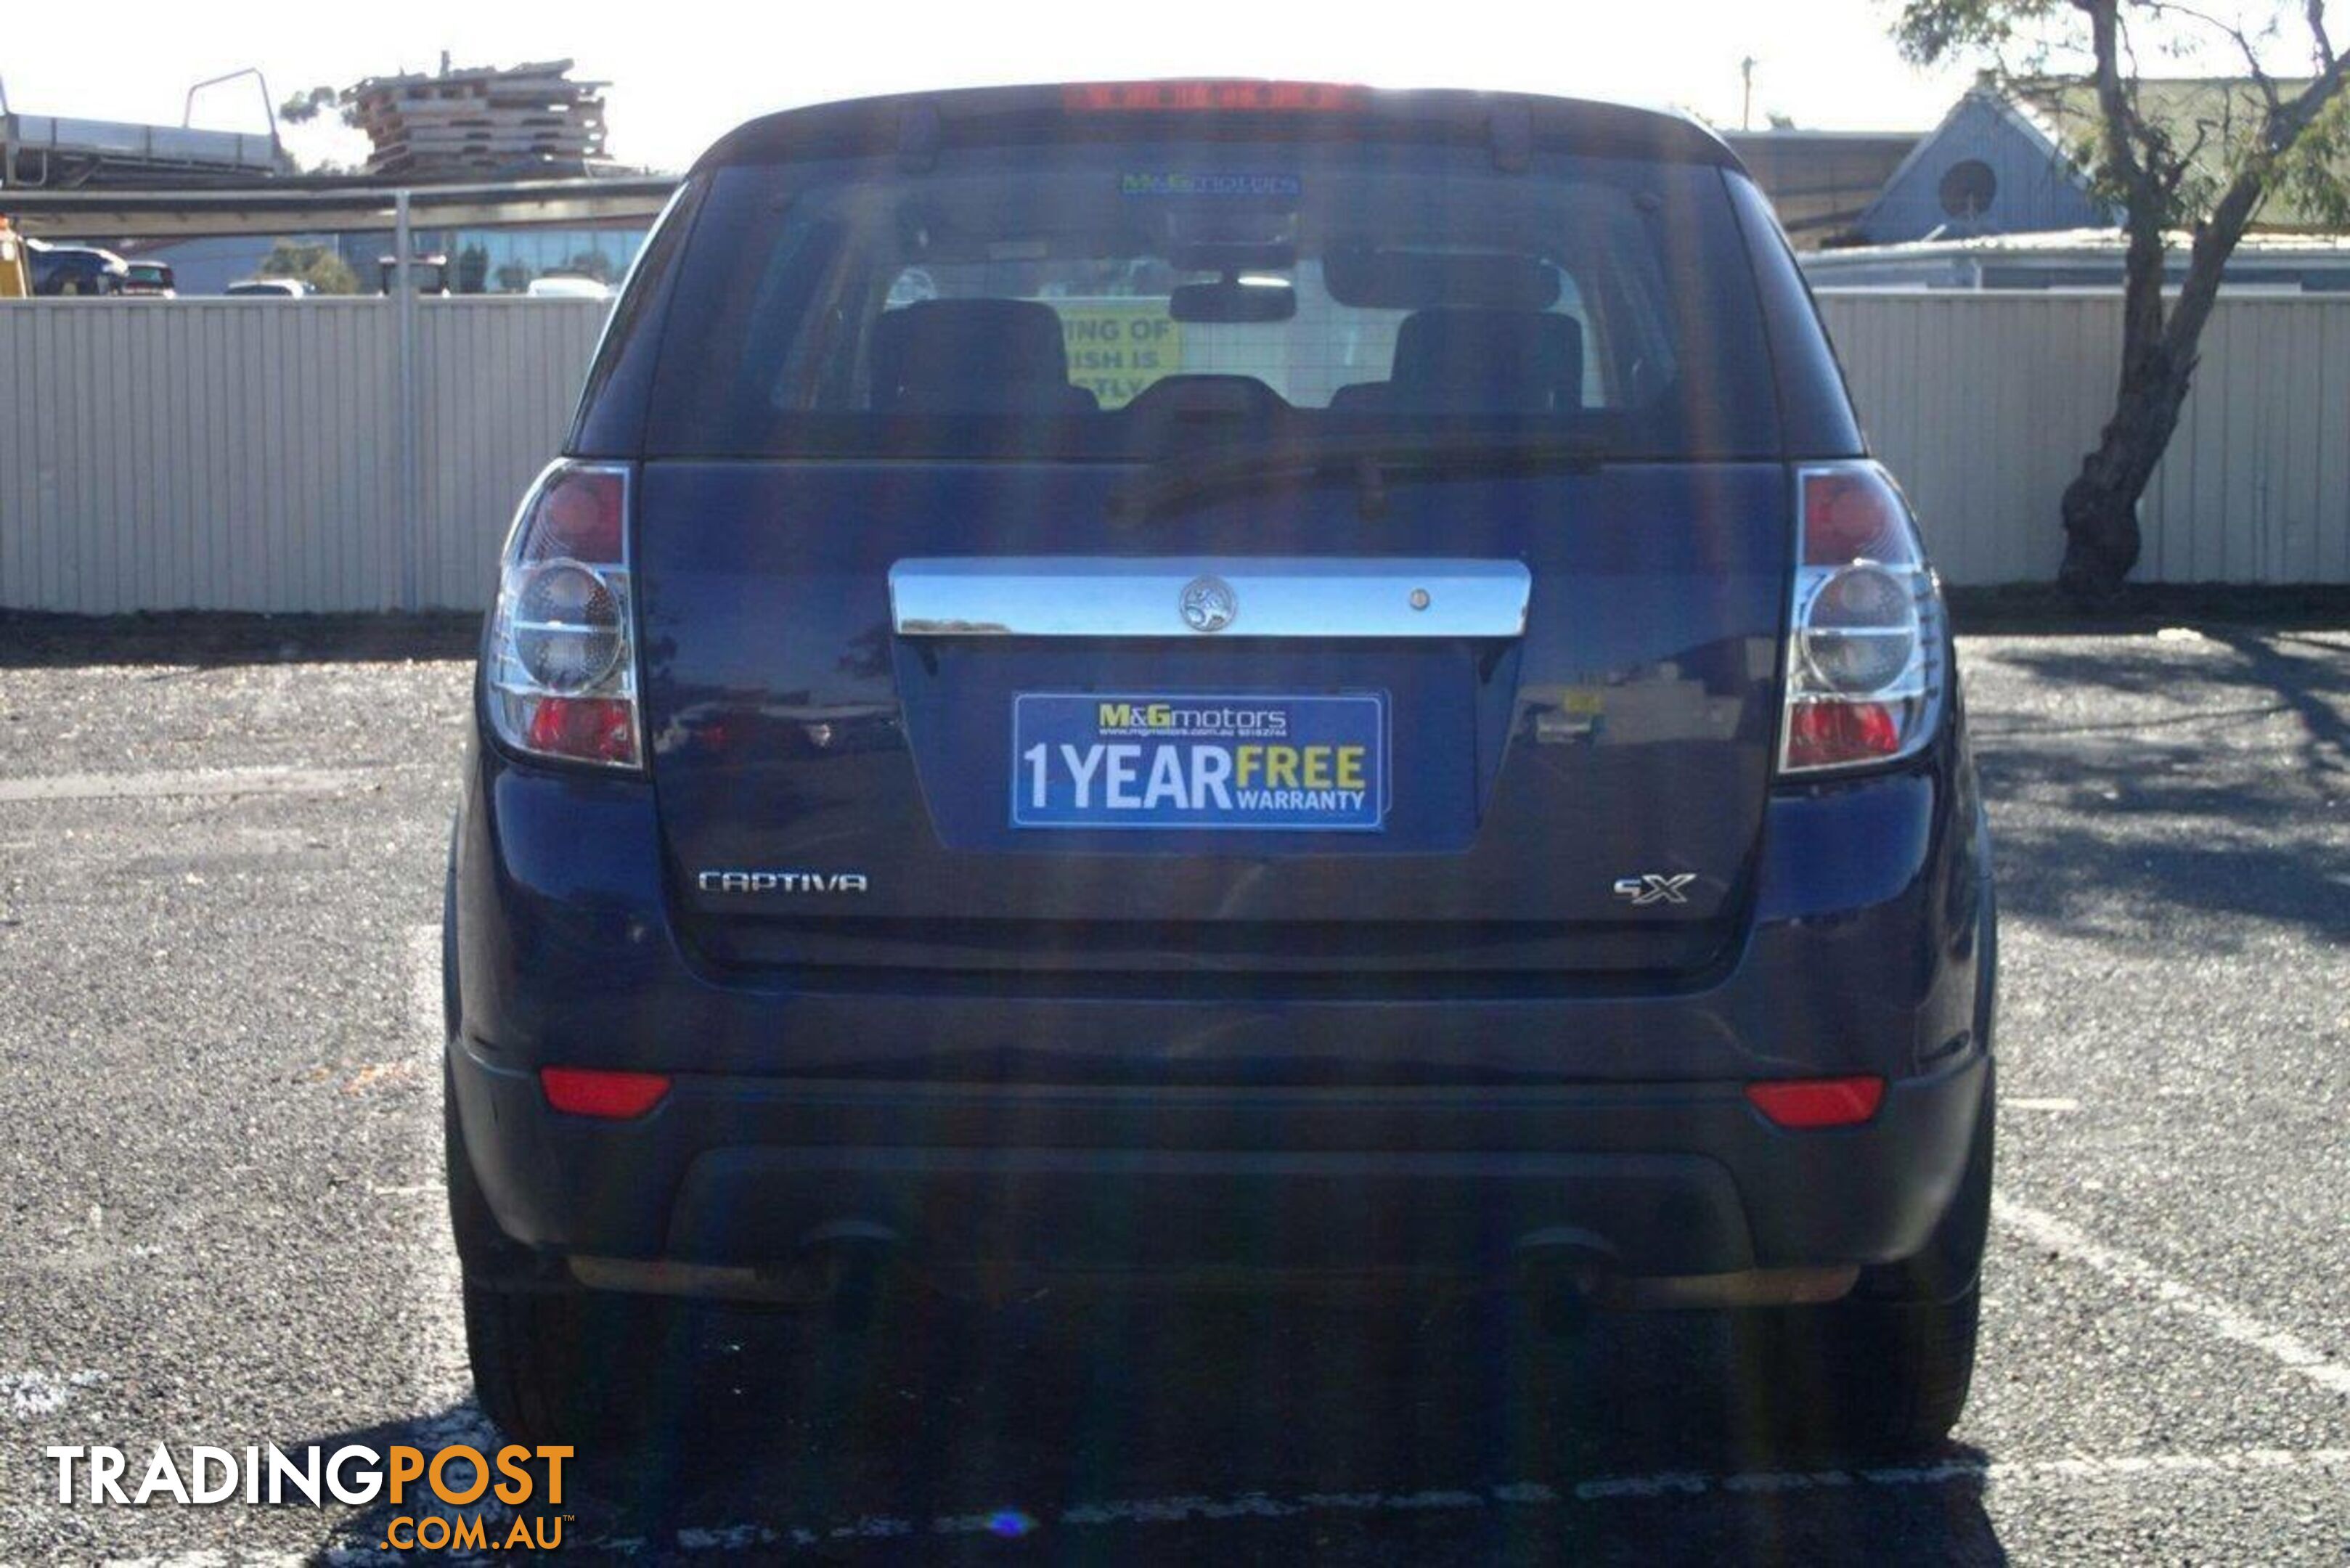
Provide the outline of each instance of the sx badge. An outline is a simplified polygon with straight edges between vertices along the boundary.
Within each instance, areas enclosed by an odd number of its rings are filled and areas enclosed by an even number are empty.
[[[1627,900],[1636,907],[1667,903],[1679,905],[1688,901],[1684,889],[1696,879],[1695,874],[1646,874],[1619,879],[1613,884],[1613,896]]]

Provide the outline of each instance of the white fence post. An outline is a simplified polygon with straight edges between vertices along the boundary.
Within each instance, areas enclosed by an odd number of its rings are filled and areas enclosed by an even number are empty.
[[[401,575],[400,608],[412,612],[420,607],[421,542],[422,534],[419,483],[416,299],[411,275],[411,192],[403,188],[395,192],[394,262],[390,282],[395,300],[398,368],[398,427],[396,435]]]

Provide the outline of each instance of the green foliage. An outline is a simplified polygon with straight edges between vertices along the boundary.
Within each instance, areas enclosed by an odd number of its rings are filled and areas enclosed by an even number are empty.
[[[280,239],[257,269],[261,275],[298,278],[307,284],[314,292],[323,295],[348,296],[359,293],[359,278],[352,269],[332,247],[320,244],[307,244]]]
[[[2350,230],[2350,96],[2337,97],[2310,124],[2274,175],[2272,207],[2288,207],[2303,222],[2336,231]]]
[[[558,270],[566,274],[591,278],[597,282],[608,285],[615,279],[612,260],[602,250],[588,250],[575,254]]]
[[[291,95],[277,109],[278,119],[286,123],[304,124],[313,120],[325,108],[334,105],[340,96],[335,88],[320,86]]]
[[[1903,54],[1914,63],[1931,66],[1965,56],[2002,57],[2060,13],[2071,9],[2067,0],[1903,0],[1893,33]]]
[[[477,241],[464,245],[455,259],[452,286],[455,293],[473,295],[485,292],[488,275],[488,254],[485,247]]]

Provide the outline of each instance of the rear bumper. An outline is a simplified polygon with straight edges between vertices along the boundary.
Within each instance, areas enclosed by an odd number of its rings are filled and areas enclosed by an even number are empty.
[[[1546,1242],[1599,1251],[1626,1274],[1669,1277],[1898,1262],[1925,1248],[1960,1187],[1990,1075],[1989,872],[1970,775],[1955,743],[1909,771],[1774,797],[1743,942],[1723,971],[1685,985],[1276,995],[1247,985],[1057,989],[1050,976],[724,977],[699,965],[670,921],[651,790],[640,782],[574,779],[480,756],[457,829],[449,1006],[453,1086],[468,1155],[497,1230],[524,1249],[473,1246],[469,1265],[536,1271],[568,1256],[772,1270],[828,1236],[885,1237],[936,1274],[1004,1262],[1067,1270],[1362,1270],[1490,1274]],[[1742,1098],[1748,1082],[1855,1074],[1881,1075],[1891,1085],[1877,1116],[1860,1127],[1796,1132],[1773,1127]],[[636,1122],[597,1121],[552,1112],[536,1079],[539,1064],[658,1071],[676,1079],[665,1101]]]
[[[1975,1042],[1987,873],[1970,783],[1945,752],[1913,771],[1787,794],[1771,802],[1746,927],[1720,963],[1693,975],[1474,975],[1408,983],[1336,973],[1310,987],[1251,974],[1079,975],[1011,968],[985,972],[725,971],[704,962],[673,920],[653,787],[640,780],[578,778],[515,764],[483,748],[457,829],[452,909],[456,937],[450,1030],[491,1062],[519,1068],[556,1064],[744,1078],[1145,1085],[1694,1084],[1869,1073],[1898,1080],[1927,1074]]]
[[[1003,1088],[946,1084],[882,1085],[682,1075],[660,1105],[635,1122],[598,1121],[551,1111],[531,1071],[500,1065],[460,1046],[452,1075],[467,1149],[499,1229],[535,1252],[783,1271],[831,1238],[886,1241],[915,1269],[951,1281],[997,1266],[1093,1272],[1291,1271],[1496,1276],[1544,1247],[1575,1246],[1629,1276],[1673,1276],[1896,1261],[1919,1252],[1958,1188],[1984,1096],[1988,1059],[1976,1053],[1892,1086],[1877,1116],[1860,1127],[1796,1133],[1773,1127],[1745,1103],[1737,1085],[1637,1085],[1513,1090]]]

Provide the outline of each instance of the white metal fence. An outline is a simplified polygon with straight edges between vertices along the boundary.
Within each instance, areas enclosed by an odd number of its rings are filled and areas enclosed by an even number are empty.
[[[421,300],[417,315],[417,515],[401,516],[397,310],[385,299],[49,300],[0,303],[0,607],[96,613],[178,608],[330,612],[399,607],[411,588],[419,607],[478,607],[487,599],[495,549],[524,484],[557,449],[607,309],[598,301],[460,299]]]
[[[2122,311],[2117,293],[1853,292],[1820,296],[1873,446],[1910,490],[1943,575],[1961,584],[2051,580],[2063,552],[2057,502],[2110,411],[2117,374]],[[2241,295],[2221,300],[2204,335],[2199,372],[2178,430],[2140,510],[2145,549],[2134,577],[2146,582],[2350,583],[2350,297]]]
[[[0,303],[0,607],[99,613],[144,609],[369,610],[400,606],[477,608],[488,596],[494,552],[521,488],[559,441],[605,312],[595,301],[432,299],[417,310],[417,514],[400,515],[397,311],[384,300],[38,301]],[[1851,293],[1823,298],[1874,444],[1910,487],[1946,576],[1964,584],[2048,579],[2062,551],[2055,501],[2107,411],[2118,345],[2118,300],[2110,295]],[[2206,340],[2203,369],[2177,441],[2147,500],[2142,581],[2350,582],[2350,298],[2244,296],[2222,302]]]

